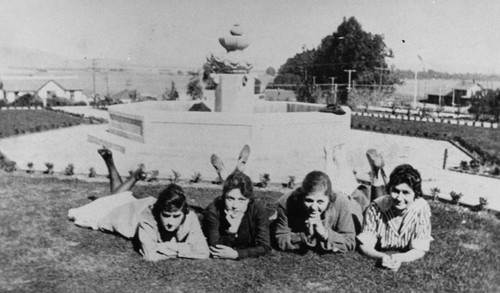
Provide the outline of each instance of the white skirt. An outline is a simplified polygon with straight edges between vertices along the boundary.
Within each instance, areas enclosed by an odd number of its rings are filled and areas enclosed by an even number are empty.
[[[94,230],[101,230],[118,233],[127,238],[132,238],[135,234],[139,220],[140,214],[146,209],[151,207],[156,202],[156,198],[150,197],[139,199],[132,196],[132,192],[128,191],[99,198],[86,205],[68,210],[68,218],[74,221],[75,225],[90,228]]]

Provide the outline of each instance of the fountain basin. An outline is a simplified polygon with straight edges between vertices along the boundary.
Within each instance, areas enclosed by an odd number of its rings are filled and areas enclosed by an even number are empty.
[[[316,112],[324,105],[289,102],[255,101],[253,113],[211,112],[189,112],[188,109],[196,102],[184,101],[167,101],[158,102],[153,101],[139,103],[116,105],[109,108],[110,122],[107,133],[89,135],[89,141],[108,146],[125,153],[126,157],[141,159],[148,167],[160,170],[160,175],[168,176],[174,169],[188,178],[195,172],[201,172],[205,179],[215,178],[215,172],[210,163],[210,155],[215,152],[222,158],[227,169],[234,169],[239,151],[245,143],[251,147],[251,155],[245,172],[255,181],[259,180],[259,174],[269,173],[272,181],[286,182],[289,176],[295,176],[299,181],[310,171],[316,169],[322,170],[324,165],[324,154],[323,147],[326,136],[335,144],[344,144],[347,140],[350,127],[350,110],[345,107],[346,115]],[[205,101],[209,108],[214,109],[214,101]]]

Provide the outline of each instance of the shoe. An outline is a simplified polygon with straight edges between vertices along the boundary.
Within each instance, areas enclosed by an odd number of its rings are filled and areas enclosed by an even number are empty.
[[[368,149],[366,153],[367,158],[369,162],[371,168],[372,174],[377,180],[379,172],[380,171],[383,181],[384,179],[384,184],[386,181],[386,177],[385,172],[382,168],[386,165],[385,164],[384,160],[381,154],[375,149]]]
[[[324,108],[320,109],[319,112],[330,113],[336,114],[337,115],[343,115],[347,113],[338,105],[336,104],[329,104]]]
[[[244,164],[246,163],[249,157],[250,153],[250,148],[246,143],[240,152],[238,159],[238,161],[243,163]]]
[[[218,155],[214,154],[212,154],[211,159],[211,163],[212,165],[216,170],[219,174],[224,168],[224,165],[221,159]]]

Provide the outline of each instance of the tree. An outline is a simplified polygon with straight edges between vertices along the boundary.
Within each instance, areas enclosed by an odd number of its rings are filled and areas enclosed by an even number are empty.
[[[163,100],[176,100],[179,98],[179,94],[175,86],[175,82],[173,80],[171,83],[171,87],[169,90],[168,87],[162,95]]]
[[[288,59],[285,64],[280,67],[278,74],[274,80],[274,84],[302,84],[307,80],[308,72],[313,61],[315,57],[315,50],[305,50],[301,53],[296,54],[294,57]]]
[[[203,95],[203,92],[202,87],[200,83],[200,80],[198,72],[189,71],[188,73],[191,77],[189,82],[187,86],[187,94],[192,97],[193,100],[201,99]]]
[[[492,90],[494,89],[485,89],[480,92],[476,93],[472,98],[471,103],[471,107],[469,108],[469,112],[475,114],[475,121],[479,120],[480,115],[484,113],[484,114],[488,114],[493,115],[495,122],[499,122],[500,118],[500,89]]]
[[[388,68],[385,58],[393,57],[393,53],[385,44],[382,35],[365,32],[355,18],[351,16],[348,20],[344,19],[336,31],[322,39],[321,43],[316,50],[308,50],[298,54],[291,58],[280,68],[279,73],[274,82],[293,81],[293,77],[306,80],[314,76],[316,83],[330,83],[330,77],[336,77],[335,82],[340,85],[339,89],[341,94],[340,98],[342,102],[346,102],[347,94],[346,88],[348,83],[348,74],[344,71],[351,69],[356,70],[352,76],[352,81],[359,85],[369,85],[371,90],[379,88],[375,85],[381,85],[390,92],[394,90],[393,85],[401,83],[400,79]]]

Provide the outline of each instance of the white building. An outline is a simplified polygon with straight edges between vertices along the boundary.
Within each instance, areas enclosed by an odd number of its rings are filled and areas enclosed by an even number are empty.
[[[83,86],[80,85],[80,81],[76,79],[68,79],[54,80],[21,78],[23,79],[9,79],[2,81],[3,87],[0,91],[0,99],[6,99],[10,104],[23,95],[29,94],[40,97],[42,100],[45,107],[48,98],[54,98],[54,97],[67,99],[71,103],[84,102],[88,105],[89,100],[83,92]]]

